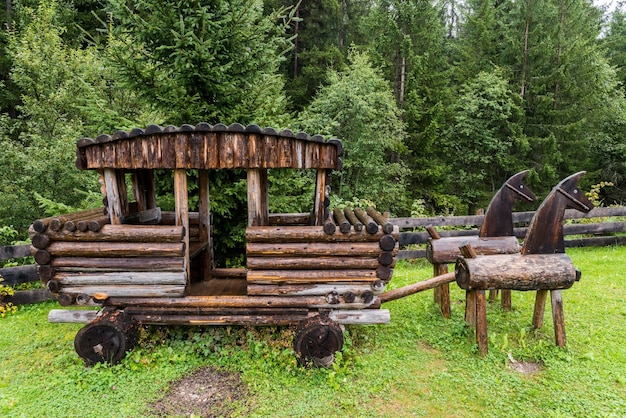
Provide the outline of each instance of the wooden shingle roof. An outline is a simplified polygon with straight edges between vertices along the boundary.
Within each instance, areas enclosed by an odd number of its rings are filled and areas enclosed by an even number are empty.
[[[222,124],[210,125],[206,123],[201,123],[195,126],[187,125],[161,127],[153,124],[144,129],[134,129],[130,131],[118,131],[112,135],[100,135],[96,139],[84,138],[77,142],[77,155],[76,166],[80,169],[99,169],[103,168],[126,169],[178,169],[295,168],[332,169],[341,169],[342,143],[336,139],[326,140],[320,135],[311,136],[302,132],[296,134],[288,130],[278,132],[271,128],[263,129],[256,125],[245,126],[238,124],[227,126]]]

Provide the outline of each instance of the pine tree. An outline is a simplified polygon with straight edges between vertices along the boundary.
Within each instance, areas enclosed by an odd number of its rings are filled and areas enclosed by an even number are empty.
[[[115,18],[112,42],[115,46],[112,57],[128,87],[142,93],[146,99],[167,113],[167,122],[177,124],[204,121],[211,123],[255,123],[267,125],[282,125],[286,123],[285,98],[282,92],[283,82],[277,71],[282,58],[280,52],[288,47],[283,31],[284,27],[278,24],[281,11],[264,17],[262,0],[214,0],[203,2],[192,0],[173,1],[145,0],[129,3],[123,0],[111,0],[108,9]]]

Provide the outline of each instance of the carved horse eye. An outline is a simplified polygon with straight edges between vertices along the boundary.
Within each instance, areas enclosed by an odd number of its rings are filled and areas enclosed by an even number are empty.
[[[519,188],[522,189],[524,188],[524,185],[520,185]]]

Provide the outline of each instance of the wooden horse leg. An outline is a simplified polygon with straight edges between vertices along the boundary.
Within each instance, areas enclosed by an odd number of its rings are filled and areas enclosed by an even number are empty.
[[[550,290],[552,308],[552,312],[555,336],[555,342],[557,346],[561,347],[565,347],[566,343],[566,339],[562,298],[561,289],[555,290]]]
[[[489,302],[497,300],[498,294],[498,289],[490,289],[489,292]]]
[[[450,318],[451,313],[450,302],[450,298],[449,283],[444,284],[439,286],[434,289],[434,298],[435,302],[440,306],[441,313],[444,318]],[[448,268],[447,264],[434,264],[434,276],[437,276],[448,273]]]
[[[441,286],[438,286],[433,289],[434,291],[433,295],[434,297],[434,303],[440,306],[441,308]],[[433,276],[435,277],[439,275],[440,264],[435,263],[434,265],[433,263]]]
[[[488,338],[487,331],[486,308],[486,299],[484,290],[475,290],[476,322],[476,339],[481,356],[487,355],[488,351]]]
[[[511,290],[509,289],[502,289],[501,292],[501,307],[505,310],[510,311],[512,307],[511,298]]]
[[[468,323],[472,327],[476,326],[476,291],[467,290],[466,293],[465,319],[466,323]]]
[[[534,309],[532,322],[532,326],[536,329],[540,329],[543,324],[543,319],[545,307],[548,291],[546,290],[538,290],[536,296]]]

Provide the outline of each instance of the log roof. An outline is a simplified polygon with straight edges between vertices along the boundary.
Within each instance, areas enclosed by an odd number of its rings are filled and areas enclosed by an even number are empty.
[[[311,136],[303,132],[295,133],[289,130],[277,131],[271,128],[263,129],[256,125],[245,126],[238,124],[229,125],[201,123],[195,126],[189,125],[161,127],[153,124],[144,129],[134,129],[130,131],[118,131],[111,135],[101,135],[96,138],[83,138],[77,142],[77,155],[76,166],[81,170],[106,168],[123,169],[202,169],[289,168],[341,169],[342,144],[338,139],[325,140],[321,135]]]

